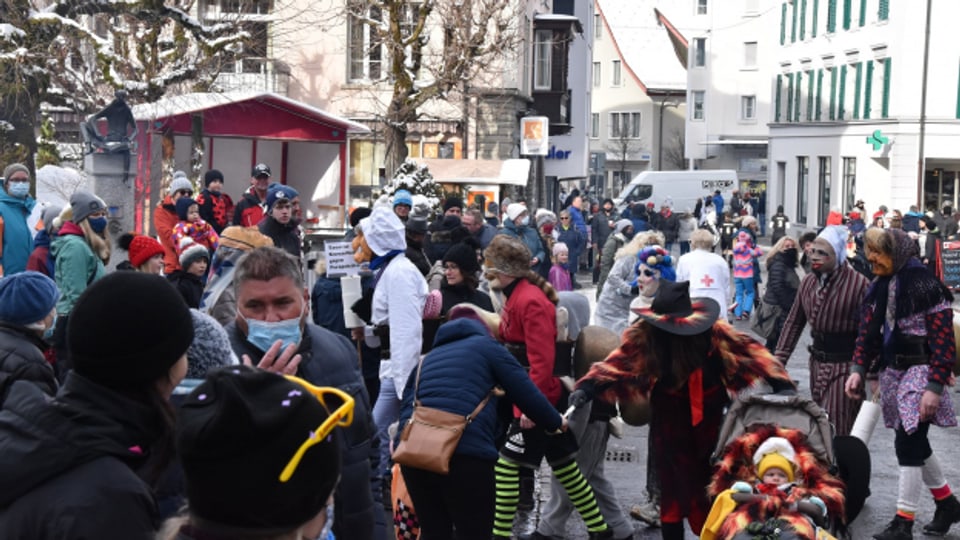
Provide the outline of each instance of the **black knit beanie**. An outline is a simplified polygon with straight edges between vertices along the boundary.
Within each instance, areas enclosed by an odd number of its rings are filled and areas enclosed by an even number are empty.
[[[458,208],[462,210],[464,209],[463,199],[453,196],[446,199],[443,204],[443,211],[445,212],[452,208]]]
[[[190,206],[197,204],[196,200],[188,197],[182,197],[176,201],[175,206],[176,211],[179,221],[187,221],[187,214]]]
[[[212,182],[217,181],[224,182],[224,177],[221,171],[214,169],[210,169],[205,173],[204,178],[204,185],[208,187]]]
[[[444,255],[442,259],[443,263],[451,262],[457,265],[463,274],[476,273],[480,269],[475,248],[463,243],[458,243],[451,246]]]
[[[76,372],[105,386],[120,389],[130,388],[161,379],[185,353],[193,340],[194,330],[189,310],[182,297],[168,281],[160,276],[138,272],[114,272],[91,284],[79,298],[69,316],[67,330],[67,344]]]
[[[341,464],[337,428],[321,443],[309,447],[290,478],[285,483],[279,480],[281,473],[299,448],[330,414],[322,403],[304,387],[279,375],[243,366],[232,366],[211,371],[205,381],[192,391],[180,408],[177,432],[177,453],[184,469],[191,514],[206,521],[232,528],[276,534],[293,530],[314,518],[325,505],[339,478]]]

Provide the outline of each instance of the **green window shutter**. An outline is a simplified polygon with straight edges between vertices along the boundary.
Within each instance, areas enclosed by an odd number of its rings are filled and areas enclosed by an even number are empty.
[[[797,72],[796,77],[794,107],[794,116],[792,120],[796,122],[800,122],[802,105],[801,99],[802,79],[802,72]]]
[[[841,121],[845,119],[845,92],[847,69],[847,65],[842,65],[840,68],[839,82],[838,97],[837,120]]]
[[[836,20],[837,0],[828,0],[827,21],[827,33],[834,33],[836,30]]]
[[[808,85],[807,92],[807,100],[806,121],[813,121],[814,97],[814,71],[810,69],[807,73],[808,80],[807,81]]]
[[[956,118],[960,120],[960,77],[958,77],[958,94],[957,101]]]
[[[884,70],[882,96],[881,113],[881,118],[888,118],[889,114],[889,100],[891,77],[892,58],[887,57],[884,61]]]
[[[862,82],[863,62],[856,63],[855,93],[854,100],[853,119],[860,119],[861,90],[862,88]]]
[[[851,27],[851,22],[852,0],[844,0],[843,9],[843,29],[847,30]]]
[[[864,102],[862,118],[865,119],[870,119],[870,112],[872,104],[872,84],[874,73],[874,61],[872,60],[867,61],[865,84],[864,85]]]
[[[781,118],[781,105],[782,83],[782,75],[778,74],[776,79],[775,94],[775,122],[780,122]]]
[[[812,38],[816,37],[817,33],[818,16],[819,6],[819,0],[813,0],[812,10],[811,33]]]
[[[821,121],[822,98],[821,100],[822,92],[823,71],[822,68],[817,70],[816,93],[815,102],[815,106],[814,121]]]
[[[780,45],[785,45],[786,28],[787,4],[783,2],[782,7],[781,17],[780,34]]]
[[[807,0],[800,0],[800,13],[799,34],[799,38],[802,42],[805,36],[806,20],[806,16]]]
[[[878,19],[881,20],[888,20],[889,14],[889,0],[879,0]]]
[[[836,120],[836,105],[837,83],[837,68],[835,67],[830,68],[831,82],[831,91],[829,103],[829,120]]]
[[[792,8],[791,42],[796,42],[797,33],[798,11],[796,3],[797,0],[794,0]]]
[[[794,93],[794,74],[787,74],[788,81],[787,100],[787,108],[786,121],[788,122],[792,121],[793,115]]]
[[[859,26],[861,27],[865,26],[866,22],[867,8],[867,0],[860,0]]]

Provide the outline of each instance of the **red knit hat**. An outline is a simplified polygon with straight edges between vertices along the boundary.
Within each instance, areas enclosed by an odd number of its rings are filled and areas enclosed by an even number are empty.
[[[138,268],[152,257],[159,254],[164,254],[164,250],[159,241],[151,237],[143,235],[137,235],[130,241],[130,246],[128,250],[130,263],[136,268]]]

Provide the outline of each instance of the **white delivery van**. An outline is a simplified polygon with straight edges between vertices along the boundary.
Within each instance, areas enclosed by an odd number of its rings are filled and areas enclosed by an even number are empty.
[[[643,171],[629,183],[615,200],[618,209],[622,211],[628,203],[634,200],[644,203],[653,202],[658,210],[668,197],[673,200],[673,211],[682,213],[687,208],[694,209],[698,200],[709,194],[713,195],[716,190],[720,190],[726,205],[729,201],[732,191],[738,187],[738,180],[735,170],[683,170],[681,171]]]

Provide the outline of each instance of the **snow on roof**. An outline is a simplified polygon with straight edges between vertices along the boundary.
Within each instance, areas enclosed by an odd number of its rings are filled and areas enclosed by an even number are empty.
[[[680,33],[689,34],[693,10],[685,3],[668,0],[596,0],[598,11],[601,15],[605,25],[628,70],[632,72],[646,89],[683,90],[687,85],[687,75],[685,67],[678,59],[667,28],[659,23],[656,9],[669,20]]]
[[[234,92],[230,93],[189,93],[167,97],[155,102],[133,105],[132,110],[135,119],[150,121],[213,108],[220,106],[254,100],[270,103],[292,111],[308,114],[335,124],[339,124],[350,133],[366,133],[370,131],[366,126],[339,116],[329,113],[305,103],[294,100],[278,94],[267,92]]]
[[[573,15],[564,14],[546,13],[537,13],[534,18],[536,20],[546,21],[550,20],[555,21],[571,21],[569,22],[580,21],[577,17]]]

